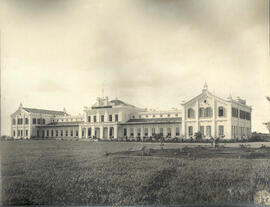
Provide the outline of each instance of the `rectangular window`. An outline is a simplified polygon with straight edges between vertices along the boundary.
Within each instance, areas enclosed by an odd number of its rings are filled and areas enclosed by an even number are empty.
[[[104,122],[104,115],[101,115],[101,122]]]
[[[45,118],[44,120],[43,118],[42,124],[45,124],[46,122]]]
[[[155,128],[152,128],[152,135],[156,134],[155,133]]]
[[[238,109],[233,107],[232,108],[232,117],[238,118]]]
[[[91,116],[88,116],[88,122],[91,122]]]
[[[14,129],[13,134],[14,138],[16,135],[16,131]]]
[[[148,128],[144,128],[144,136],[148,136]]]
[[[128,129],[124,128],[124,136],[127,136],[127,130]]]
[[[193,127],[191,126],[188,127],[188,132],[189,136],[192,136],[193,134]]]
[[[115,114],[115,122],[118,122],[118,114]]]
[[[137,136],[140,137],[141,135],[141,129],[139,127],[137,130]]]
[[[63,130],[60,131],[60,136],[63,137]]]
[[[49,130],[47,130],[47,131],[46,134],[47,132],[46,136],[49,137]]]
[[[18,120],[18,125],[22,125],[23,120],[24,119],[20,118]]]
[[[204,126],[200,126],[200,131],[203,136],[204,136]]]
[[[180,128],[178,127],[176,127],[176,136],[179,136],[180,134]]]
[[[68,136],[68,130],[66,130],[66,136]]]
[[[76,130],[76,137],[78,137],[78,130]]]
[[[130,136],[133,137],[134,135],[134,129],[132,127],[130,130]]]
[[[219,125],[219,136],[223,136],[224,134],[224,126],[223,125]]]
[[[25,118],[25,124],[29,124],[28,118]]]
[[[71,137],[73,137],[73,130],[71,130],[70,133]]]
[[[109,115],[109,121],[112,122],[112,115]]]
[[[56,130],[56,138],[58,135],[58,130]]]
[[[26,136],[28,136],[28,130],[25,130]]]
[[[167,136],[169,136],[170,138],[171,134],[171,128],[167,128]]]
[[[82,130],[82,137],[84,137],[84,130]]]
[[[160,128],[160,133],[163,137],[163,128]]]
[[[211,126],[206,126],[206,136],[210,137],[211,135]]]
[[[96,116],[94,116],[94,122],[98,121],[96,120]]]
[[[40,133],[39,129],[38,131],[37,129],[37,137],[39,137]]]
[[[55,136],[54,135],[54,131],[52,129],[51,131],[51,137]]]
[[[36,118],[33,118],[32,123],[35,124],[36,124]]]
[[[91,136],[91,128],[88,128],[88,137]]]

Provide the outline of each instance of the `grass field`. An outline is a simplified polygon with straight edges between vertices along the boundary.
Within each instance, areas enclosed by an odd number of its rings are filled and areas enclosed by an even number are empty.
[[[210,148],[210,144],[165,144],[164,149],[160,150],[160,145],[151,143],[98,142],[76,141],[33,140],[29,141],[1,141],[2,175],[2,198],[5,205],[47,204],[61,205],[65,204],[84,205],[133,205],[186,204],[247,203],[253,203],[256,192],[262,190],[270,191],[270,147],[257,148],[263,143],[253,143],[251,148],[239,147],[239,143],[225,144],[219,149]],[[144,145],[146,150],[141,150]]]

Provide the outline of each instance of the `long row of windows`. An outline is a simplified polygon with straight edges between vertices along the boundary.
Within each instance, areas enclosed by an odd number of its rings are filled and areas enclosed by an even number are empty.
[[[232,136],[233,138],[240,137],[246,137],[250,136],[251,132],[250,128],[248,127],[244,127],[232,126]]]
[[[33,118],[32,121],[33,126],[35,124],[45,124],[46,123],[45,119],[38,118],[37,120],[37,118]]]
[[[212,136],[211,133],[211,126],[206,126],[206,134],[205,131],[205,126],[200,126],[200,131],[203,136],[207,136],[208,137]],[[218,128],[218,135],[220,136],[224,136],[224,127],[223,125],[219,125]],[[193,126],[189,126],[188,129],[188,136],[193,136],[194,134]]]
[[[59,137],[57,136],[64,137],[64,136],[69,137],[67,136],[73,137],[74,135],[78,137],[78,130],[73,131],[73,129],[69,130],[38,130],[37,133],[38,138],[40,136],[55,137]]]
[[[26,136],[27,138],[28,134],[28,130],[25,130],[25,135],[23,130],[17,130],[17,137],[21,137]],[[16,130],[13,131],[13,135],[15,138],[16,134]]]
[[[211,107],[206,107],[208,108],[199,108],[199,117],[201,118],[205,117],[203,118],[209,118],[213,116],[213,111]],[[224,117],[225,115],[225,108],[221,106],[219,107],[218,108],[218,116],[220,117]],[[195,113],[194,109],[190,108],[188,110],[188,118],[195,118]]]
[[[45,124],[46,122],[46,120],[44,119],[38,118],[40,119],[34,118],[32,119],[32,123],[33,125],[38,124]],[[22,125],[23,124],[23,118],[18,118],[17,120],[17,124],[20,125]],[[25,124],[28,125],[29,123],[29,119],[27,118],[24,119],[25,120],[24,123]],[[16,125],[16,119],[12,119],[12,124],[15,125]]]
[[[148,128],[142,128],[144,129],[138,128],[136,128],[136,133],[137,137],[140,137],[142,132],[144,134],[142,135],[147,137],[151,135],[159,134],[164,137],[163,128],[159,128],[159,132],[156,131],[156,128],[152,128],[150,133]],[[164,135],[168,137],[174,136],[178,136],[180,135],[180,131],[179,127],[176,127],[175,130],[175,134],[172,134],[172,130],[171,128],[167,128],[167,133]],[[130,131],[130,136],[133,137],[134,137],[134,128],[131,128]],[[124,136],[128,136],[127,128],[124,128]],[[141,132],[141,130],[142,130],[144,131]]]
[[[97,116],[95,115],[93,116],[88,116],[88,117],[87,121],[90,122],[97,122]],[[105,122],[105,117],[106,116],[102,115],[100,117],[100,122]],[[109,115],[108,120],[110,122],[112,122],[113,120],[113,115]],[[118,120],[118,114],[115,114],[114,116],[114,120],[116,123]],[[93,120],[90,119],[93,118]]]
[[[175,114],[151,114],[139,115],[139,118],[159,118],[168,117],[166,118],[173,117],[177,117],[180,115],[177,113]]]
[[[23,124],[23,118],[19,118],[18,117],[17,122],[18,125],[22,125]],[[24,120],[26,121],[24,122],[25,124],[29,124],[29,122],[28,118],[25,118]],[[12,122],[13,125],[16,125],[16,119],[13,119]]]
[[[250,112],[242,111],[244,110],[239,110],[236,108],[232,107],[232,117],[243,119],[247,120],[251,120],[251,114]]]

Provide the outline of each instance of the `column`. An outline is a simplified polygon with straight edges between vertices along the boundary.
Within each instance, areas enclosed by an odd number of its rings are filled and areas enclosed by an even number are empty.
[[[178,126],[173,126],[175,125],[171,126],[171,136],[172,138],[176,137],[176,127]]]
[[[15,138],[18,138],[18,116],[16,114],[16,127]]]
[[[118,138],[118,129],[117,125],[115,126],[114,127],[114,139]]]
[[[194,112],[195,110],[196,124],[195,125],[193,134],[196,134],[194,133],[199,132],[199,123],[200,125],[199,120],[199,100],[198,101],[197,99],[195,108]]]
[[[212,110],[213,112],[212,117],[213,115],[212,120],[212,127],[213,131],[212,135],[215,139],[216,135],[216,102],[214,98],[213,97],[212,106]]]
[[[164,138],[166,138],[168,134],[168,129],[167,131],[168,126],[166,124],[163,128],[164,136]]]
[[[109,117],[107,109],[105,112],[104,118],[104,122],[109,122]]]
[[[147,127],[148,133],[148,137],[151,137],[152,133],[151,131],[151,127],[149,126]]]
[[[100,139],[103,139],[103,126],[100,126]]]
[[[141,140],[143,140],[144,134],[144,127],[142,126],[140,126],[140,136]]]
[[[88,138],[88,127],[85,127],[85,138]]]
[[[186,110],[184,106],[182,108],[183,115],[182,113],[182,125],[179,127],[182,127],[178,130],[180,131],[183,133],[180,133],[181,136],[182,134],[185,139],[186,137]]]
[[[80,124],[79,127],[79,131],[78,132],[79,138],[82,138],[82,128]]]
[[[127,130],[127,138],[130,139],[130,127],[125,127]]]
[[[225,130],[225,138],[227,138],[231,139],[233,137],[232,132],[232,115],[231,108],[231,104],[229,104],[226,108],[225,115],[227,119],[227,129],[223,129]]]
[[[30,140],[31,136],[31,117],[29,114],[28,119],[28,137]]]
[[[96,127],[92,126],[91,131],[91,137],[95,136],[95,128]]]
[[[25,127],[25,114],[23,114],[23,138],[26,138]]]

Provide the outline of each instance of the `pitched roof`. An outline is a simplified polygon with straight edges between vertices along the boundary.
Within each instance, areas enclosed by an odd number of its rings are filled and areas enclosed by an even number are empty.
[[[67,113],[63,111],[47,110],[41,109],[31,108],[27,108],[23,107],[22,109],[23,109],[28,112],[33,113],[49,114],[52,115],[67,115]]]
[[[109,102],[117,106],[120,105],[130,106],[135,107],[133,105],[129,104],[126,103],[120,100],[116,99],[114,100],[112,100]]]
[[[120,123],[123,124],[151,124],[168,123],[180,123],[182,120],[182,118],[180,117],[176,118],[156,118],[140,119],[131,119],[124,123]]]

